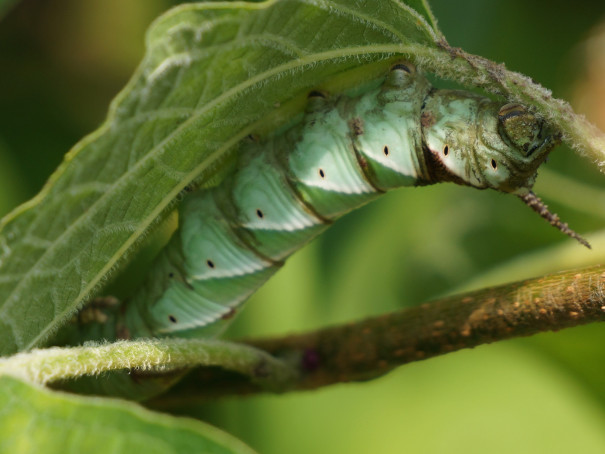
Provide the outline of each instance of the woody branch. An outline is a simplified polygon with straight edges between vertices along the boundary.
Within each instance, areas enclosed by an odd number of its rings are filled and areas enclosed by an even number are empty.
[[[298,378],[282,387],[281,392],[317,388],[336,383],[366,380],[378,377],[398,366],[459,350],[506,339],[566,328],[599,321],[605,321],[605,265],[564,272],[449,297],[408,309],[353,323],[326,328],[318,331],[284,337],[244,341],[248,345],[264,351],[292,365],[298,372]],[[218,369],[201,368],[192,371],[177,387],[149,404],[157,407],[170,406],[215,398],[225,395],[257,393],[265,390],[244,376]]]

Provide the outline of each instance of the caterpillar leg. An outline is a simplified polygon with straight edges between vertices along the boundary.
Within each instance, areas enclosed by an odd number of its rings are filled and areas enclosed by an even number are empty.
[[[307,105],[305,111],[307,114],[311,114],[326,111],[333,103],[330,102],[329,94],[319,90],[312,90],[307,96]]]
[[[112,296],[102,296],[94,299],[83,308],[76,316],[77,322],[81,324],[94,323],[106,323],[111,316],[111,312],[113,312],[120,303],[118,299]]]
[[[408,62],[398,62],[392,66],[387,76],[385,83],[385,87],[388,87],[401,89],[409,86],[415,82],[417,71],[415,66]]]
[[[62,346],[73,345],[79,345],[87,341],[114,340],[121,337],[119,331],[119,315],[122,305],[118,299],[112,296],[104,296],[96,298],[91,301],[75,315],[72,318],[68,324],[63,327],[52,340],[49,344]]]

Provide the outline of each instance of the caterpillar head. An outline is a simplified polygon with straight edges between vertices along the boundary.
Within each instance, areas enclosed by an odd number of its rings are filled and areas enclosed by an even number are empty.
[[[519,195],[527,194],[533,185],[538,168],[558,141],[558,137],[541,119],[519,104],[501,104],[469,93],[446,90],[438,90],[428,97],[422,112],[422,125],[427,163],[432,177],[438,181],[451,181],[481,189],[490,188]]]
[[[436,90],[428,96],[423,106],[421,120],[426,165],[430,182],[449,181],[482,189],[489,188],[519,196],[526,204],[561,231],[589,247],[588,243],[560,221],[557,215],[549,212],[546,206],[531,190],[536,178],[538,168],[545,160],[550,152],[559,141],[559,136],[538,116],[522,105],[515,103],[504,104],[464,92],[448,90]]]

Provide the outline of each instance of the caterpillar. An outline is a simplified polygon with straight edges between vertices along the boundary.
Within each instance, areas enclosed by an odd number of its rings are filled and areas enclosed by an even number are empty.
[[[330,96],[320,91],[310,91],[306,111],[292,124],[262,141],[252,137],[239,149],[240,160],[232,172],[217,186],[188,194],[179,207],[179,228],[157,258],[144,285],[124,306],[120,306],[92,337],[119,338],[155,337],[159,336],[206,337],[218,335],[247,298],[275,273],[292,253],[320,234],[342,215],[375,199],[388,190],[404,186],[419,186],[448,182],[484,189],[490,188],[515,195],[562,232],[589,246],[587,242],[559,221],[531,190],[539,167],[559,140],[558,136],[539,116],[520,104],[499,102],[465,91],[435,89],[411,63],[400,62],[393,65],[387,74],[352,95]]]

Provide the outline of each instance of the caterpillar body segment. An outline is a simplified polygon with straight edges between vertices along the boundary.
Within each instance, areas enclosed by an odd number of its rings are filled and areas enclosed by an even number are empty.
[[[280,268],[288,256],[320,234],[342,215],[375,199],[388,190],[405,186],[419,186],[448,181],[483,189],[490,188],[528,198],[539,166],[557,142],[557,137],[540,118],[521,105],[498,102],[468,92],[436,89],[410,63],[395,64],[382,82],[352,96],[329,96],[320,92],[310,92],[307,110],[298,123],[262,141],[243,144],[239,150],[240,160],[232,173],[217,186],[188,195],[179,208],[179,229],[159,256],[142,288],[116,312],[111,324],[105,328],[106,337],[215,336],[221,332],[246,299]]]
[[[180,209],[181,226],[153,269],[148,286],[154,290],[138,293],[126,308],[121,331],[131,337],[171,335],[188,336],[207,336],[217,334],[243,302],[281,267],[284,260],[303,245],[320,234],[342,215],[373,200],[389,188],[416,185],[420,177],[424,182],[421,128],[418,121],[423,97],[431,90],[424,77],[396,69],[383,85],[356,98],[312,96],[302,121],[292,129],[264,142],[250,144],[240,153],[243,157],[234,173],[217,187],[194,194],[184,200]]]

